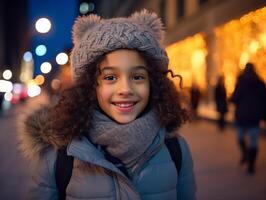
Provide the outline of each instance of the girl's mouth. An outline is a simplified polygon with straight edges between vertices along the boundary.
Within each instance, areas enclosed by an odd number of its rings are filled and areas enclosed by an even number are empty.
[[[124,112],[130,112],[132,111],[134,106],[137,102],[113,102],[113,106],[114,104],[118,110]]]
[[[126,108],[131,107],[135,105],[136,104],[132,102],[120,103],[116,102],[118,103],[113,103],[114,105],[122,108]]]

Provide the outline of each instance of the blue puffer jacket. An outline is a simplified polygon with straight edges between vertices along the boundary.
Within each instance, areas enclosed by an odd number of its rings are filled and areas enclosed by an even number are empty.
[[[179,136],[179,141],[182,152],[182,166],[179,176],[167,148],[163,143],[154,156],[145,158],[144,163],[139,170],[134,173],[130,179],[125,176],[115,165],[105,159],[103,153],[94,146],[90,142],[85,136],[80,139],[76,139],[71,141],[67,149],[67,154],[74,156],[74,164],[71,178],[66,190],[66,199],[73,200],[79,199],[116,200],[140,199],[147,200],[191,200],[195,199],[196,188],[195,184],[192,161],[188,146],[183,138]],[[40,136],[40,133],[45,133],[39,128],[36,129],[36,119],[32,120],[32,124],[34,128],[25,128],[33,132],[24,132],[21,136],[21,147],[29,158],[34,159],[32,184],[30,188],[28,199],[36,199],[40,200],[45,199],[54,200],[58,199],[58,193],[55,180],[55,172],[56,150],[47,144],[47,134]],[[39,112],[38,119],[42,116]],[[35,128],[39,133],[34,133]]]

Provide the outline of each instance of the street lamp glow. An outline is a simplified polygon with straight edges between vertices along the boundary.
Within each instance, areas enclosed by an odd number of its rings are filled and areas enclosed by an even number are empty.
[[[45,18],[41,18],[37,20],[35,24],[35,27],[38,32],[43,33],[47,33],[51,28],[51,23],[49,19]]]
[[[12,74],[11,70],[5,70],[3,73],[3,78],[6,80],[10,80],[12,78]]]
[[[35,50],[36,55],[41,56],[45,55],[47,51],[47,49],[45,45],[38,45]]]
[[[42,73],[46,74],[50,72],[52,68],[52,66],[49,62],[45,62],[41,64],[40,68]]]
[[[56,56],[56,60],[57,64],[62,65],[66,64],[68,61],[68,55],[65,53],[60,53]]]
[[[30,84],[29,86],[28,84],[28,89],[27,93],[29,97],[33,97],[37,96],[41,93],[41,89],[38,85],[34,84]]]
[[[0,80],[0,92],[11,92],[13,90],[13,86],[12,82],[4,80]]]
[[[43,75],[37,75],[34,80],[37,85],[42,85],[44,83],[45,79]]]
[[[25,52],[23,56],[23,60],[26,62],[30,62],[32,60],[32,56],[33,57],[31,52],[30,51],[26,51],[28,52]]]

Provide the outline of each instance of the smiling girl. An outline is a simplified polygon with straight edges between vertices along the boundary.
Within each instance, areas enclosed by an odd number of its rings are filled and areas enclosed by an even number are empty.
[[[66,148],[67,155],[73,157],[73,165],[72,174],[65,190],[65,199],[144,199],[161,200],[182,199],[186,200],[195,199],[195,184],[192,161],[188,146],[183,138],[177,134],[177,129],[188,120],[187,112],[180,105],[179,95],[174,85],[167,77],[168,67],[168,58],[160,43],[163,33],[161,20],[154,13],[150,13],[145,10],[128,18],[101,19],[96,14],[78,18],[73,29],[74,47],[71,54],[73,74],[75,85],[62,93],[62,98],[55,107],[46,107],[37,111],[25,120],[26,125],[22,137],[22,148],[30,159],[35,160],[33,179],[33,184],[29,193],[29,199],[58,199],[59,190],[55,180],[58,150]],[[177,138],[182,152],[182,165],[179,173],[176,169],[175,164],[165,143],[166,138]]]

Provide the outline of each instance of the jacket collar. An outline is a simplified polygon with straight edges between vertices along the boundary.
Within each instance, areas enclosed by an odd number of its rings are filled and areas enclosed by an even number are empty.
[[[113,171],[125,177],[125,175],[113,164],[105,159],[105,157],[102,151],[95,146],[85,137],[80,137],[82,138],[76,138],[71,141],[67,148],[67,154],[74,157],[86,162],[105,168]]]

